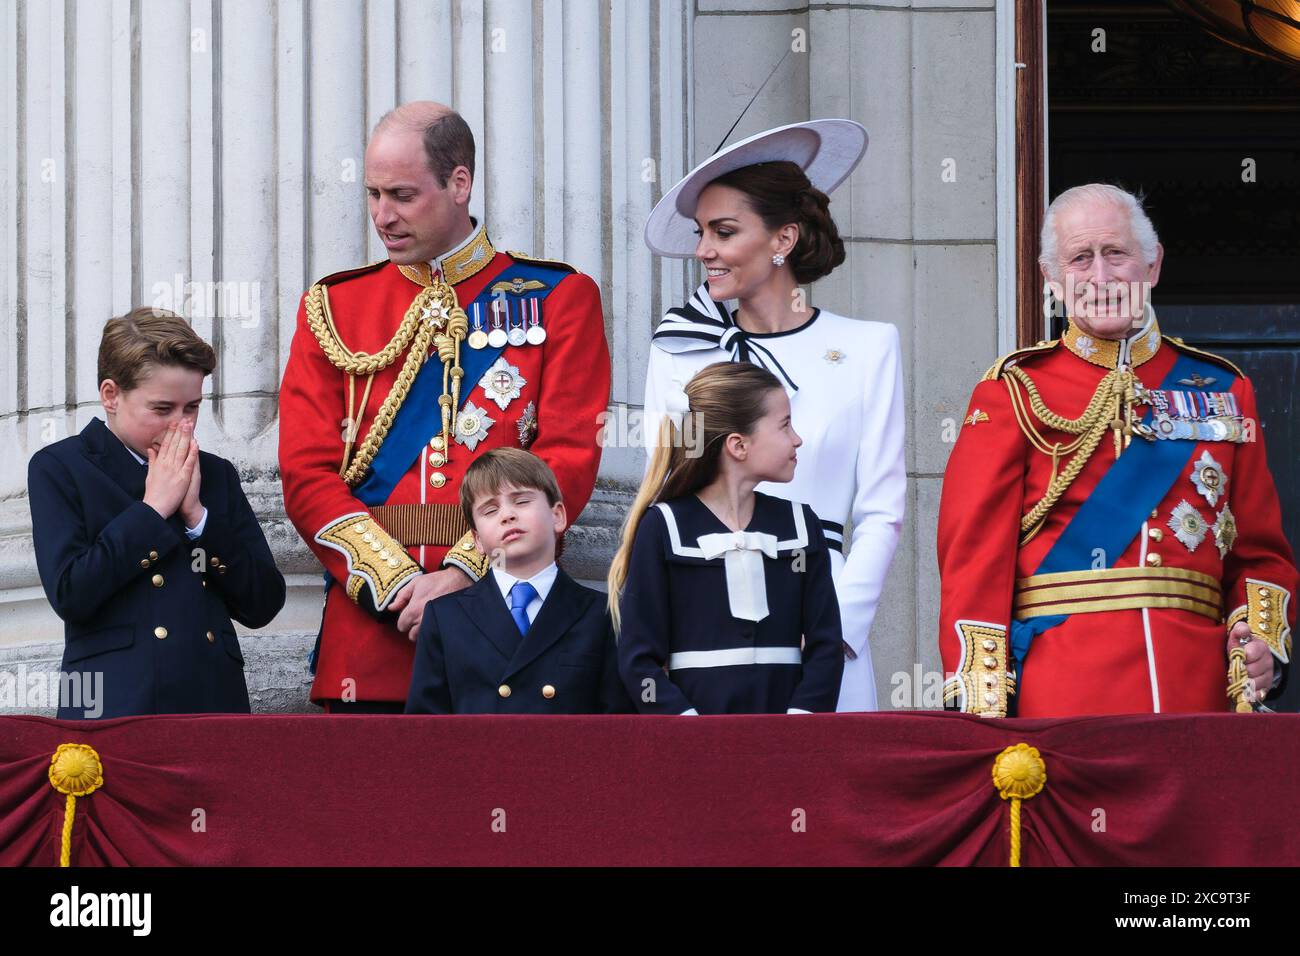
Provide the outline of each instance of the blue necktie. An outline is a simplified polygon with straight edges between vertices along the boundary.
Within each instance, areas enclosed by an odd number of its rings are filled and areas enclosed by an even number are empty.
[[[521,635],[527,634],[530,623],[527,616],[526,609],[529,603],[539,595],[536,590],[528,581],[519,581],[510,589],[510,613],[519,630]]]

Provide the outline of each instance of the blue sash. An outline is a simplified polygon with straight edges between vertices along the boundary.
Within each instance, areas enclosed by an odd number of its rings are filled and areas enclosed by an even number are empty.
[[[442,429],[441,412],[438,400],[442,393],[443,365],[433,356],[422,365],[383,443],[371,463],[367,476],[352,494],[368,506],[380,505],[387,501],[397,484],[418,458],[427,442]],[[508,302],[531,298],[544,299],[568,272],[555,267],[515,262],[490,281],[465,311],[472,317],[474,304],[481,306],[483,316],[489,316],[492,299],[503,294],[490,291],[500,282],[538,280],[545,287],[507,295]],[[474,349],[462,342],[460,355],[463,374],[459,399],[462,406],[483,375],[495,362],[506,347]]]
[[[1134,439],[1085,500],[1036,570],[1035,575],[1092,569],[1098,550],[1109,568],[1128,549],[1152,509],[1162,501],[1195,451],[1198,441]],[[1221,391],[1228,391],[1237,378],[1228,370],[1191,355],[1181,353],[1160,386],[1162,390],[1176,390],[1181,380],[1201,376],[1227,380]],[[1018,680],[1033,637],[1067,620],[1067,614],[1012,621],[1009,635]],[[1150,407],[1141,421],[1148,425],[1153,412]]]

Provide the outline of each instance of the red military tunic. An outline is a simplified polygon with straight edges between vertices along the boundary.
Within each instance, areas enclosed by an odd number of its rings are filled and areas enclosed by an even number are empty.
[[[429,265],[398,266],[386,261],[321,280],[325,295],[304,294],[280,394],[280,459],[286,514],[329,574],[312,700],[405,701],[415,646],[396,628],[397,614],[385,610],[401,587],[420,573],[455,565],[476,579],[486,569],[486,558],[474,548],[459,508],[460,480],[473,460],[488,449],[505,446],[527,447],[553,469],[571,522],[581,513],[593,489],[599,463],[598,423],[609,397],[610,365],[598,288],[590,278],[558,263],[540,263],[558,278],[532,314],[542,319],[545,341],[504,347],[506,394],[490,394],[478,380],[463,379],[460,386],[461,409],[482,411],[464,431],[454,415],[451,442],[444,441],[437,404],[417,411],[426,442],[378,509],[367,506],[341,474],[346,447],[354,464],[401,371],[413,339],[376,373],[367,394],[367,371],[351,375],[335,361],[354,367],[392,342],[406,313],[432,277]],[[468,240],[437,263],[464,310],[509,268],[541,262],[496,251],[479,225]],[[348,435],[349,400],[358,430]],[[534,290],[548,284],[532,282],[514,288]],[[309,319],[309,298],[315,305],[315,329]],[[433,347],[426,363],[442,364]],[[511,378],[519,395],[509,398]],[[460,342],[462,360],[470,345]]]
[[[1146,712],[1223,711],[1232,706],[1227,694],[1227,630],[1240,619],[1269,644],[1280,668],[1289,658],[1297,578],[1257,420],[1253,387],[1229,362],[1162,337],[1152,314],[1145,328],[1123,343],[1091,339],[1071,324],[1062,340],[1013,353],[999,361],[977,386],[945,473],[938,528],[938,555],[941,577],[940,648],[946,677],[945,700],[966,712],[1005,717],[1010,703],[1019,717]],[[1102,435],[1089,455],[1085,446],[1070,456],[1070,444],[1089,437],[1051,416],[1080,420],[1106,377],[1118,366],[1131,368],[1136,379],[1125,403],[1136,423],[1157,399],[1142,390],[1195,389],[1198,395],[1179,395],[1170,428],[1201,429],[1176,443],[1189,452],[1167,492],[1153,482],[1155,506],[1110,537],[1123,543],[1120,554],[1096,554],[1088,566],[1065,572],[1039,573],[1056,543],[1115,462],[1116,405],[1103,394],[1094,404]],[[1236,411],[1250,441],[1197,440],[1219,425],[1178,423],[1177,410],[1197,401]],[[1025,656],[1017,683],[1009,644],[1018,627],[1042,625]],[[1210,375],[1165,382],[1180,354],[1210,365]],[[1032,514],[1056,474],[1065,482],[1078,455],[1081,468],[1056,499]],[[1235,374],[1228,398],[1212,394],[1216,368],[1224,383]],[[1136,432],[1120,443],[1148,441]]]

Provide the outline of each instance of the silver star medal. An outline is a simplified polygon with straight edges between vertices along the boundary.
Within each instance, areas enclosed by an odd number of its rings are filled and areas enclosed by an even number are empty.
[[[522,387],[528,382],[519,374],[519,368],[510,364],[503,357],[499,357],[493,365],[484,374],[479,382],[486,395],[497,404],[504,411],[511,400],[520,397]]]
[[[1228,479],[1222,467],[1207,451],[1203,451],[1199,459],[1194,463],[1191,479],[1200,494],[1207,500],[1211,507],[1215,506],[1220,496],[1224,494]]]
[[[1189,551],[1194,551],[1205,538],[1209,530],[1206,521],[1188,501],[1182,500],[1172,511],[1168,524],[1174,535]]]
[[[490,426],[496,421],[489,417],[484,409],[480,408],[470,401],[466,401],[456,420],[455,441],[466,446],[473,452],[478,442],[486,438]]]

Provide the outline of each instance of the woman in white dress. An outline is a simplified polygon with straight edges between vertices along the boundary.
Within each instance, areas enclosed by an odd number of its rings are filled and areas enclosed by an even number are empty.
[[[697,258],[708,275],[685,306],[668,311],[654,334],[646,382],[643,434],[653,443],[668,395],[681,390],[694,373],[716,360],[748,361],[770,368],[782,381],[790,398],[794,428],[804,438],[794,479],[787,484],[760,484],[757,491],[806,503],[818,514],[832,549],[832,571],[840,608],[846,657],[838,711],[876,710],[876,692],[868,638],[901,527],[905,504],[904,419],[899,337],[893,324],[854,319],[806,306],[800,286],[828,274],[845,259],[844,248],[828,209],[827,195],[847,177],[866,151],[867,131],[854,121],[833,119],[795,124],[755,135],[713,155],[662,198],[646,224],[646,241],[652,251],[665,256]],[[844,541],[845,523],[852,521],[851,541]]]

